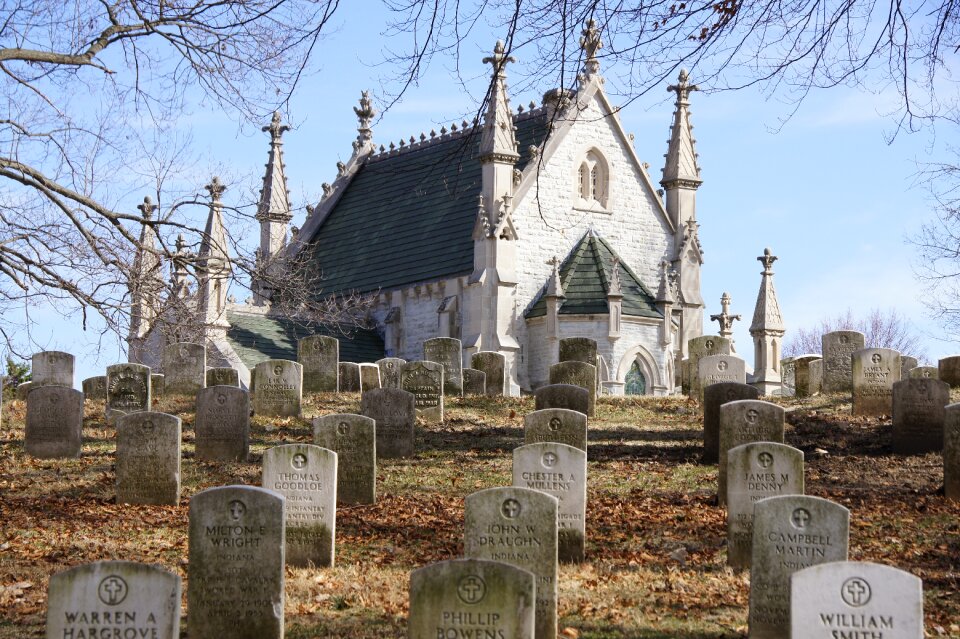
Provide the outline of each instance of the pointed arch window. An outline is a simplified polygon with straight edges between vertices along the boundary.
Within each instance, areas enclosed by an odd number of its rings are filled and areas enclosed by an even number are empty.
[[[609,180],[609,170],[606,160],[598,150],[592,149],[587,152],[579,165],[577,179],[577,192],[580,205],[594,208],[598,205],[604,208],[608,206]]]

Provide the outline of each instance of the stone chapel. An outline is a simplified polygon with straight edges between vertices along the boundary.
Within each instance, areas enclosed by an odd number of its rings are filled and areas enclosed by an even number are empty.
[[[351,154],[298,229],[293,228],[282,155],[283,127],[277,114],[269,127],[270,145],[257,217],[261,228],[259,258],[277,268],[294,261],[314,269],[321,284],[317,296],[357,293],[371,296],[370,328],[343,335],[328,327],[306,325],[271,309],[272,292],[263,281],[252,281],[253,298],[239,305],[226,296],[231,262],[221,247],[227,246],[218,183],[210,184],[211,203],[204,241],[196,258],[199,285],[193,306],[203,319],[211,360],[238,368],[245,385],[256,363],[269,358],[296,359],[296,340],[313,332],[331,332],[341,339],[340,361],[372,361],[388,356],[421,360],[423,341],[440,335],[461,339],[465,367],[475,351],[504,353],[514,394],[546,384],[550,365],[558,361],[558,339],[587,336],[598,341],[600,379],[606,393],[623,394],[629,378],[632,391],[660,395],[672,393],[688,339],[702,334],[704,305],[700,289],[701,254],[695,199],[701,181],[688,100],[695,87],[684,70],[668,89],[677,95],[659,190],[605,92],[597,51],[603,46],[592,20],[581,37],[584,65],[573,90],[549,90],[539,106],[511,108],[507,80],[509,58],[500,42],[485,61],[493,71],[482,121],[447,127],[385,147],[374,144],[374,110],[366,92],[354,110],[360,123]],[[145,342],[149,319],[138,313],[134,295],[135,326],[131,325],[130,359],[150,364],[158,350]]]

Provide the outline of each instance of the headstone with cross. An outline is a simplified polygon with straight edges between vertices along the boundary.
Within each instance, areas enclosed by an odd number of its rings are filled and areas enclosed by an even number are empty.
[[[262,486],[283,495],[286,499],[285,515],[286,525],[286,564],[294,566],[306,566],[311,564],[323,567],[334,566],[338,454],[330,450],[316,445],[298,443],[278,446],[267,449],[263,457]]]
[[[960,404],[951,404],[945,408],[943,455],[943,465],[945,496],[948,500],[960,501]]]
[[[703,463],[719,463],[720,408],[723,404],[733,401],[751,399],[759,399],[760,391],[755,387],[744,383],[728,382],[720,382],[704,389],[703,412],[704,436],[704,450],[702,459]]]
[[[279,417],[300,416],[302,408],[302,391],[303,369],[299,363],[289,360],[273,359],[258,363],[253,372],[254,382],[253,405],[254,411],[258,416]]]
[[[504,396],[509,394],[508,379],[506,372],[506,359],[502,353],[491,351],[478,351],[471,356],[471,366],[475,369],[485,373],[485,393],[489,396]]]
[[[947,384],[936,379],[922,378],[901,380],[893,384],[893,452],[899,454],[921,454],[941,451],[943,447],[945,409],[950,400],[950,390]]]
[[[477,628],[482,628],[481,636],[508,639],[535,639],[535,576],[531,571],[502,562],[483,559],[456,559],[428,565],[411,573],[409,591],[408,639],[436,639],[440,637],[477,637]]]
[[[196,459],[207,461],[246,461],[249,447],[250,417],[250,401],[248,392],[238,387],[226,386],[212,386],[201,390],[197,395],[195,421],[194,426]]]
[[[318,417],[313,420],[313,440],[316,445],[336,452],[338,457],[337,490],[337,504],[373,504],[376,500],[376,424],[374,420],[366,416],[354,414],[333,414]]]
[[[551,365],[549,371],[549,377],[550,385],[556,385],[560,384],[578,386],[587,391],[587,406],[586,413],[588,417],[594,417],[597,392],[597,366],[578,361],[567,361]]]
[[[399,389],[400,387],[400,374],[402,366],[407,363],[403,358],[389,357],[378,360],[376,363],[379,368],[380,374],[381,387]]]
[[[802,451],[783,444],[768,442],[755,442],[731,448],[727,455],[727,564],[736,569],[745,569],[750,567],[752,549],[753,511],[755,503],[764,498],[782,495],[804,495],[804,456]]]
[[[947,383],[953,388],[960,387],[960,355],[954,355],[938,359],[938,378]]]
[[[729,450],[744,444],[763,441],[783,444],[784,438],[785,410],[779,405],[759,400],[739,400],[723,404],[720,409],[720,430],[718,454],[718,505],[725,505],[727,493],[727,454]]]
[[[544,442],[552,442],[565,444],[587,451],[587,416],[583,413],[572,410],[560,408],[549,408],[531,412],[524,416],[524,444],[530,444]]]
[[[465,532],[464,555],[469,558],[485,559],[504,562],[532,572],[536,578],[536,625],[535,638],[540,639],[555,639],[557,635],[558,551],[558,501],[556,497],[541,491],[517,487],[504,487],[482,490],[467,496],[465,500]]]
[[[809,567],[795,572],[790,579],[790,636],[808,639],[833,639],[840,637],[899,639],[920,639],[925,636],[923,618],[923,588],[921,579],[907,572],[890,566],[866,562],[837,561]]]
[[[31,456],[41,458],[58,458],[79,457],[81,449],[84,400],[83,393],[72,388],[50,385],[33,389],[27,397],[26,402],[27,406],[24,435],[24,449]]]
[[[375,421],[376,447],[376,457],[388,458],[409,457],[414,454],[414,431],[416,420],[415,398],[413,393],[396,389],[375,389],[367,393],[364,393],[361,400],[361,413]]]
[[[545,385],[535,390],[535,409],[539,411],[544,409],[557,408],[571,410],[587,415],[590,407],[590,392],[586,389],[577,385],[563,383]]]
[[[58,351],[43,351],[32,355],[31,372],[32,388],[50,385],[74,388],[74,373],[75,357],[69,353]]]
[[[899,354],[896,350],[881,348],[858,349],[851,355],[853,392],[853,415],[878,417],[891,415],[893,410],[893,384],[900,380],[901,363]]]
[[[179,576],[158,566],[128,561],[100,561],[74,567],[51,576],[48,589],[46,623],[46,638],[108,637],[148,637],[152,639],[180,639],[181,595],[181,580]]]
[[[145,411],[122,416],[117,423],[116,466],[116,481],[117,503],[179,505],[181,489],[181,421],[179,417],[159,412]]]
[[[285,544],[284,496],[272,491],[250,486],[224,486],[201,491],[191,498],[189,508],[189,560],[188,604],[191,639],[281,639],[284,635],[284,566]]]
[[[107,396],[105,407],[107,421],[112,424],[121,415],[133,412],[150,410],[152,397],[151,393],[150,368],[143,365],[131,363],[123,363],[107,366]]]
[[[865,335],[857,331],[843,330],[845,331],[834,331],[823,334],[821,340],[823,363],[823,378],[822,387],[824,393],[848,392],[852,390],[852,376],[851,357],[854,352],[865,347]]]
[[[750,586],[749,633],[750,638],[769,639],[790,637],[790,576],[797,571],[814,565],[847,560],[849,533],[849,511],[840,505],[818,497],[795,495],[768,497],[755,503],[754,512]]]
[[[446,396],[461,396],[463,392],[462,369],[462,345],[459,339],[444,337],[438,337],[427,340],[423,343],[423,359],[430,362],[435,362],[443,365],[443,391]]]
[[[297,361],[303,366],[303,392],[338,392],[339,343],[336,338],[322,335],[312,335],[299,340],[298,347]]]
[[[206,386],[206,348],[201,344],[181,342],[167,345],[163,350],[162,367],[165,376],[164,385],[166,394],[171,395],[175,394],[192,396]]]
[[[698,385],[700,389],[699,402],[703,402],[705,388],[711,385],[724,382],[746,383],[746,364],[744,360],[735,355],[711,355],[702,357],[698,360]]]
[[[932,366],[918,366],[908,371],[908,377],[906,378],[913,379],[923,378],[932,379],[939,379],[939,371],[938,367]]]
[[[699,378],[699,360],[703,357],[714,355],[732,355],[732,343],[730,339],[714,335],[704,335],[688,340],[688,356],[682,386],[689,388],[688,392],[691,397],[700,397]]]
[[[240,387],[239,371],[231,367],[216,367],[207,369],[206,374],[206,386],[215,386],[220,385]]]
[[[513,451],[513,486],[539,490],[558,498],[558,557],[561,562],[584,562],[587,471],[587,453],[582,449],[560,443],[542,442],[517,447]]]

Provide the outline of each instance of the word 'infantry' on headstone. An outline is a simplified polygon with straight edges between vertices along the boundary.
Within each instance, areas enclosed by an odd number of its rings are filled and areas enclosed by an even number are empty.
[[[206,370],[206,386],[240,386],[239,370],[229,367],[215,367]]]
[[[716,383],[727,382],[746,383],[746,365],[744,360],[734,355],[713,355],[700,358],[698,365],[698,373],[700,392],[699,400],[703,402],[703,389]]]
[[[853,415],[874,416],[892,415],[893,406],[893,384],[899,380],[901,366],[899,353],[891,349],[860,349],[852,354]]]
[[[500,639],[534,639],[535,623],[535,575],[529,571],[503,562],[480,559],[455,559],[432,564],[413,571],[410,577],[409,598],[408,639],[434,639],[452,637],[488,637]]]
[[[287,565],[304,566],[312,564],[323,567],[334,566],[334,561],[338,457],[335,452],[315,445],[298,443],[278,446],[268,449],[263,454],[262,486],[285,496],[286,542],[285,556]]]
[[[367,416],[352,414],[333,414],[315,418],[313,422],[313,431],[314,443],[337,453],[338,457],[337,492],[337,503],[342,504],[374,504],[376,499],[376,422]]]
[[[567,384],[579,386],[587,391],[588,397],[587,416],[591,417],[595,416],[595,408],[597,388],[597,369],[594,365],[576,361],[569,361],[556,364],[550,366],[549,373],[550,384]]]
[[[908,378],[913,379],[923,378],[934,379],[939,379],[939,370],[937,367],[929,366],[919,366],[909,370],[908,374]]]
[[[372,363],[359,363],[361,391],[365,392],[381,387],[380,372],[379,365]]]
[[[804,495],[804,457],[802,451],[786,445],[770,442],[756,442],[735,447],[727,452],[727,531],[728,565],[738,569],[749,568],[752,554],[754,506],[759,500],[769,497],[785,495]]]
[[[822,385],[822,358],[818,355],[802,355],[794,358],[795,380],[795,395],[798,397],[810,397],[820,392]]]
[[[459,339],[444,337],[440,337],[427,340],[423,343],[424,360],[442,364],[444,373],[443,383],[444,394],[452,396],[461,396],[463,391],[462,372],[462,345]]]
[[[852,391],[852,372],[851,357],[854,352],[865,347],[865,334],[855,331],[834,331],[823,334],[821,341],[823,361],[823,377],[822,388],[824,393],[847,392]]]
[[[920,639],[924,636],[922,582],[918,577],[893,567],[874,563],[838,561],[820,564],[794,572],[790,580],[790,637],[802,637],[806,639],[834,639],[839,637],[897,639]]]
[[[181,342],[168,345],[164,348],[162,359],[162,366],[165,377],[165,393],[170,395],[177,394],[192,396],[206,385],[206,348],[201,344]]]
[[[571,384],[548,384],[535,390],[535,409],[539,410],[551,408],[561,408],[576,411],[587,416],[590,405],[590,393],[587,389]]]
[[[284,635],[284,578],[285,544],[284,496],[269,490],[247,486],[224,486],[201,491],[191,498],[189,508],[189,560],[188,604],[191,639],[281,639]]]
[[[485,393],[490,396],[504,396],[509,394],[508,381],[506,373],[506,359],[502,353],[491,351],[481,351],[473,354],[471,358],[471,367],[485,373]]]
[[[72,639],[100,637],[143,637],[151,639],[180,639],[181,581],[179,576],[158,566],[126,561],[99,561],[76,567],[54,574],[49,581],[45,637],[49,639]]]
[[[558,552],[558,499],[544,492],[518,487],[502,487],[483,490],[467,496],[465,500],[465,536],[464,553],[465,557],[501,561],[528,570],[536,576],[536,639],[555,639],[557,634]]]
[[[544,442],[552,442],[565,444],[587,451],[587,416],[580,412],[567,409],[555,408],[532,411],[524,416],[524,444],[530,444]]]
[[[197,460],[214,461],[246,461],[249,447],[250,401],[247,391],[233,386],[214,386],[203,389],[197,394],[195,424],[196,441],[195,445]]]
[[[181,421],[178,417],[160,412],[144,411],[123,416],[118,419],[116,453],[116,487],[118,503],[166,505],[179,505],[181,486]]]
[[[413,394],[404,390],[394,389],[376,389],[364,394],[361,400],[361,413],[375,421],[376,455],[382,458],[391,458],[408,457],[414,455],[414,427],[416,419],[415,399]]]
[[[353,362],[340,362],[338,366],[339,384],[339,392],[347,393],[362,392],[360,372],[360,364]]]
[[[308,392],[338,392],[339,341],[331,336],[313,335],[299,340],[297,361],[303,366],[303,391]]]
[[[165,379],[165,375],[160,373],[151,373],[150,377],[151,395],[154,399],[155,398],[165,395],[166,391]]]
[[[951,388],[960,387],[960,355],[948,356],[950,357],[941,358],[938,362],[938,378],[943,381],[949,384]]]
[[[133,412],[149,410],[151,405],[150,368],[144,365],[129,363],[123,363],[107,366],[107,387],[106,416],[109,423],[121,415]]]
[[[27,405],[24,444],[24,448],[29,455],[39,458],[57,458],[78,457],[81,451],[83,408],[84,396],[80,391],[62,386],[43,386],[32,390],[26,401]]]
[[[464,395],[486,395],[486,374],[482,371],[470,368],[464,368],[462,372],[463,376]]]
[[[950,389],[946,383],[935,379],[907,379],[893,383],[893,452],[899,454],[920,454],[942,450],[943,444],[945,409],[950,400]]]
[[[50,385],[61,386],[72,388],[74,384],[74,367],[75,359],[72,354],[58,351],[45,351],[37,353],[32,356],[31,371],[31,379],[34,388]]]
[[[593,365],[597,365],[598,360],[597,358],[598,348],[596,340],[585,337],[560,338],[558,346],[558,362],[577,361]]]
[[[444,369],[442,365],[436,362],[426,361],[414,361],[404,364],[401,370],[400,381],[400,388],[414,395],[417,414],[428,422],[435,423],[443,422],[444,416],[443,384],[444,374]]]
[[[768,639],[789,637],[790,621],[790,575],[797,571],[815,565],[835,561],[846,561],[848,557],[849,511],[842,506],[818,497],[794,495],[765,498],[755,503],[754,512],[749,611],[749,634],[751,638]]]
[[[760,391],[756,387],[742,383],[730,382],[721,382],[704,388],[703,414],[704,432],[704,450],[702,462],[707,463],[719,463],[720,411],[722,405],[729,402],[748,399],[755,400],[760,398]]]
[[[781,372],[781,396],[794,396],[796,393],[796,376],[795,357],[787,357],[780,360]]]
[[[260,416],[284,417],[301,415],[302,402],[302,367],[299,363],[288,360],[275,360],[263,361],[255,366],[254,373],[254,391],[253,402],[254,412]]]
[[[580,562],[584,561],[586,488],[587,482],[587,456],[584,450],[560,443],[543,442],[516,447],[513,451],[513,486],[542,491],[558,498],[558,559],[564,562]]]
[[[784,428],[785,412],[783,408],[775,404],[759,400],[740,400],[723,404],[720,408],[720,430],[718,456],[718,505],[726,504],[727,486],[727,453],[731,449],[744,444],[765,441],[783,444],[784,438]]]
[[[85,399],[96,400],[106,400],[106,395],[107,383],[106,376],[96,376],[87,378],[82,381],[82,390]]]
[[[919,365],[918,359],[914,357],[901,354],[901,373],[900,380],[906,379],[909,377],[908,372]]]
[[[944,430],[944,444],[943,453],[945,496],[949,500],[960,501],[960,402],[948,406],[945,411]]]
[[[691,397],[700,397],[700,392],[698,376],[699,366],[699,360],[703,357],[714,355],[730,355],[732,351],[732,342],[727,338],[711,335],[705,335],[688,340],[688,364],[686,384],[689,388],[688,392]]]
[[[382,388],[389,388],[400,389],[400,374],[402,366],[407,363],[404,359],[393,357],[379,359],[376,363],[380,370],[380,379]]]

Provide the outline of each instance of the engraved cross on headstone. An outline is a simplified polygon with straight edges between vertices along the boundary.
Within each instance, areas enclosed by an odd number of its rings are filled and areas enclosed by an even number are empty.
[[[846,595],[845,600],[852,605],[857,606],[863,605],[869,598],[869,589],[860,578],[850,579],[843,587],[844,593]]]
[[[108,594],[108,603],[112,603],[117,601],[119,594],[124,588],[123,583],[116,577],[110,577],[103,586],[103,590]]]
[[[809,512],[801,508],[797,508],[792,514],[792,521],[797,528],[805,528],[810,519],[810,515]]]
[[[509,499],[503,502],[501,509],[502,514],[508,518],[514,518],[520,513],[520,503],[513,499]]]
[[[469,602],[475,602],[479,600],[479,596],[484,587],[477,576],[470,576],[462,581],[459,586],[460,593],[463,600]]]

